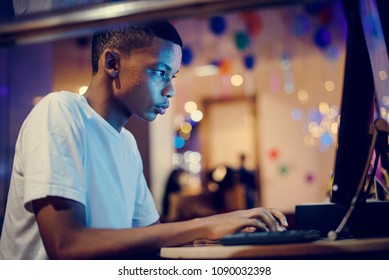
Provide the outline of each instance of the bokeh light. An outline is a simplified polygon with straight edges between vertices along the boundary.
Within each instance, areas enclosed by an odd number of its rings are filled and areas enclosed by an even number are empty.
[[[179,136],[185,140],[185,141],[189,140],[190,137],[191,135],[190,131],[189,133],[186,133],[182,131],[180,131],[179,134]]]
[[[88,86],[81,86],[79,89],[79,94],[81,94],[81,95],[85,94],[88,89]]]
[[[386,71],[382,70],[380,71],[379,72],[379,76],[380,80],[386,80],[388,76],[388,73]]]
[[[181,131],[184,133],[190,133],[192,129],[192,125],[189,122],[185,122],[181,124]]]
[[[197,110],[193,111],[190,115],[191,119],[196,122],[198,122],[202,120],[203,118],[203,114],[200,110]]]
[[[295,88],[294,83],[290,82],[286,83],[285,82],[284,91],[288,94],[292,94],[295,90]]]
[[[196,110],[197,110],[197,104],[193,101],[189,101],[185,103],[184,108],[187,113],[191,113]]]
[[[333,92],[335,89],[335,83],[333,81],[329,80],[325,82],[325,89],[329,92]]]
[[[302,111],[299,109],[293,109],[291,113],[292,119],[296,121],[301,120],[301,119],[303,115]]]
[[[339,111],[337,106],[331,106],[328,111],[326,115],[329,119],[333,120],[337,118],[336,117],[338,116],[338,111]]]
[[[299,90],[298,93],[298,98],[301,103],[305,103],[307,102],[309,98],[309,94],[307,90],[301,89],[303,90]]]
[[[181,166],[183,162],[183,155],[179,153],[173,153],[172,158],[172,162],[174,166]]]
[[[329,134],[331,133],[326,132],[325,133],[321,135],[320,140],[321,144],[325,145],[326,146],[330,146],[334,144],[334,141],[331,135]]]
[[[201,161],[202,157],[200,153],[196,151],[192,151],[188,150],[183,153],[174,153],[172,159],[173,163],[175,167],[178,167],[192,174],[186,179],[186,181],[191,180],[199,180],[198,176],[196,176],[201,172],[202,168]],[[196,175],[195,178],[191,175]],[[197,183],[194,185],[198,185]],[[182,140],[177,140],[180,141]]]
[[[176,149],[180,149],[184,147],[185,143],[185,141],[182,137],[178,136],[176,136],[174,141],[174,145]]]
[[[292,66],[291,60],[290,60],[288,55],[287,54],[283,54],[281,60],[281,68],[285,71],[291,70]]]
[[[243,77],[241,75],[237,74],[236,74],[232,76],[230,80],[232,85],[237,87],[242,85],[244,81]]]
[[[328,103],[326,102],[320,102],[319,105],[319,110],[322,115],[324,115],[328,113],[330,109],[330,107]]]
[[[331,124],[331,128],[330,129],[333,134],[337,134],[338,132],[339,124],[336,122],[335,122]]]
[[[212,173],[212,179],[216,182],[221,182],[225,177],[227,173],[227,170],[225,166],[221,165],[216,168],[215,169]]]
[[[189,166],[188,168],[190,172],[195,173],[199,173],[201,170],[201,164],[198,162],[192,162],[188,164],[190,165]]]
[[[383,95],[382,100],[383,105],[388,106],[389,106],[389,96],[384,96]]]
[[[316,138],[319,138],[321,133],[320,132],[320,127],[318,123],[316,122],[310,122],[308,126],[308,129],[312,136]]]

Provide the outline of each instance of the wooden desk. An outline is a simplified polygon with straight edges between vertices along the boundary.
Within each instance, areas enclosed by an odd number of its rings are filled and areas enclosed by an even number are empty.
[[[309,259],[389,259],[389,237],[384,238],[349,239],[333,241],[321,240],[307,243],[268,245],[255,245],[233,246],[225,246],[217,244],[212,244],[178,247],[166,247],[161,249],[160,253],[160,257],[166,259]]]

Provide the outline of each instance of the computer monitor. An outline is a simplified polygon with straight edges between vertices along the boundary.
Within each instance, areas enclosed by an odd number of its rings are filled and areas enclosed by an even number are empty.
[[[388,5],[387,1],[375,0],[362,1],[356,0],[344,0],[343,4],[348,23],[348,32],[343,94],[342,98],[340,123],[338,137],[338,142],[331,196],[331,201],[344,210],[344,216],[336,230],[337,234],[348,231],[355,235],[380,235],[389,233],[389,223],[380,224],[382,214],[389,211],[388,203],[380,203],[367,206],[365,202],[376,173],[377,161],[372,164],[372,159],[379,156],[377,148],[381,148],[380,155],[385,157],[383,163],[387,163],[387,154],[386,147],[388,143],[387,133],[377,133],[377,124],[378,120],[387,130],[387,117],[385,112],[385,92],[377,81],[377,74],[381,71],[375,62],[373,54],[380,38],[380,33],[385,34],[386,43],[388,39],[388,20],[383,12]],[[387,63],[387,50],[380,60],[383,64]],[[385,45],[383,35],[380,42]],[[382,26],[373,25],[381,22]],[[378,147],[380,140],[383,147]],[[375,141],[378,134],[379,141]]]
[[[383,123],[387,123],[387,111],[389,83],[384,76],[387,72],[389,66],[387,50],[385,44],[388,39],[388,19],[383,11],[389,4],[381,0],[353,1],[345,0],[344,5],[349,27],[347,46],[347,53],[345,69],[343,94],[340,125],[332,194],[332,202],[346,206],[350,205],[358,190],[365,180],[373,152],[372,139],[374,124],[379,118]]]
[[[364,34],[362,23],[362,19],[359,7],[359,1],[349,0],[343,1],[348,24],[348,31],[346,56],[343,91],[340,114],[340,122],[338,136],[338,144],[334,172],[334,179],[331,192],[331,201],[338,204],[348,207],[350,204],[364,175],[364,171],[366,164],[369,160],[369,152],[371,141],[370,129],[374,119],[374,85],[373,74],[367,45]]]

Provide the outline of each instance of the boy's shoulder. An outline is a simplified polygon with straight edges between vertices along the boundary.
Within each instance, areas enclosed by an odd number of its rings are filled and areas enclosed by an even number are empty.
[[[48,94],[42,98],[37,103],[35,107],[42,108],[46,107],[50,107],[55,104],[59,104],[64,105],[70,108],[75,107],[73,106],[81,105],[83,97],[79,94],[67,91],[59,91],[57,92],[52,92]]]

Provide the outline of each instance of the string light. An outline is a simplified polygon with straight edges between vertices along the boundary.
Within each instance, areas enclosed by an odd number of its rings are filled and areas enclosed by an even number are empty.
[[[285,84],[284,89],[287,94],[291,94],[295,91],[295,87],[293,83],[291,82],[289,82]]]
[[[326,115],[329,119],[334,120],[338,115],[338,108],[335,106],[331,106],[329,110]]]
[[[191,113],[196,110],[197,110],[197,104],[193,101],[189,101],[185,103],[184,108],[186,112],[190,114]]]
[[[307,90],[301,89],[303,90],[299,90],[298,93],[298,98],[301,103],[305,103],[307,102],[309,98],[309,94]]]
[[[331,128],[330,129],[333,134],[337,134],[338,133],[338,129],[339,125],[337,122],[335,122],[331,124]]]
[[[184,133],[190,133],[192,129],[192,125],[188,122],[183,122],[185,123],[182,123],[181,127],[181,131]]]
[[[185,143],[185,141],[182,137],[178,136],[176,136],[174,141],[174,145],[176,149],[180,149],[184,147]]]
[[[329,92],[333,92],[335,89],[335,83],[333,81],[329,80],[325,82],[325,89]]]
[[[232,85],[237,87],[242,85],[244,81],[243,77],[241,75],[237,74],[236,74],[232,76],[230,80]]]
[[[196,122],[197,122],[201,121],[203,117],[203,113],[199,110],[197,110],[193,111],[190,115],[191,119]]]
[[[185,140],[185,141],[189,140],[189,139],[191,135],[190,133],[186,133],[182,131],[180,131],[179,134],[179,136]]]
[[[330,109],[329,104],[326,102],[320,102],[319,105],[319,110],[322,115],[324,115],[328,113]]]

